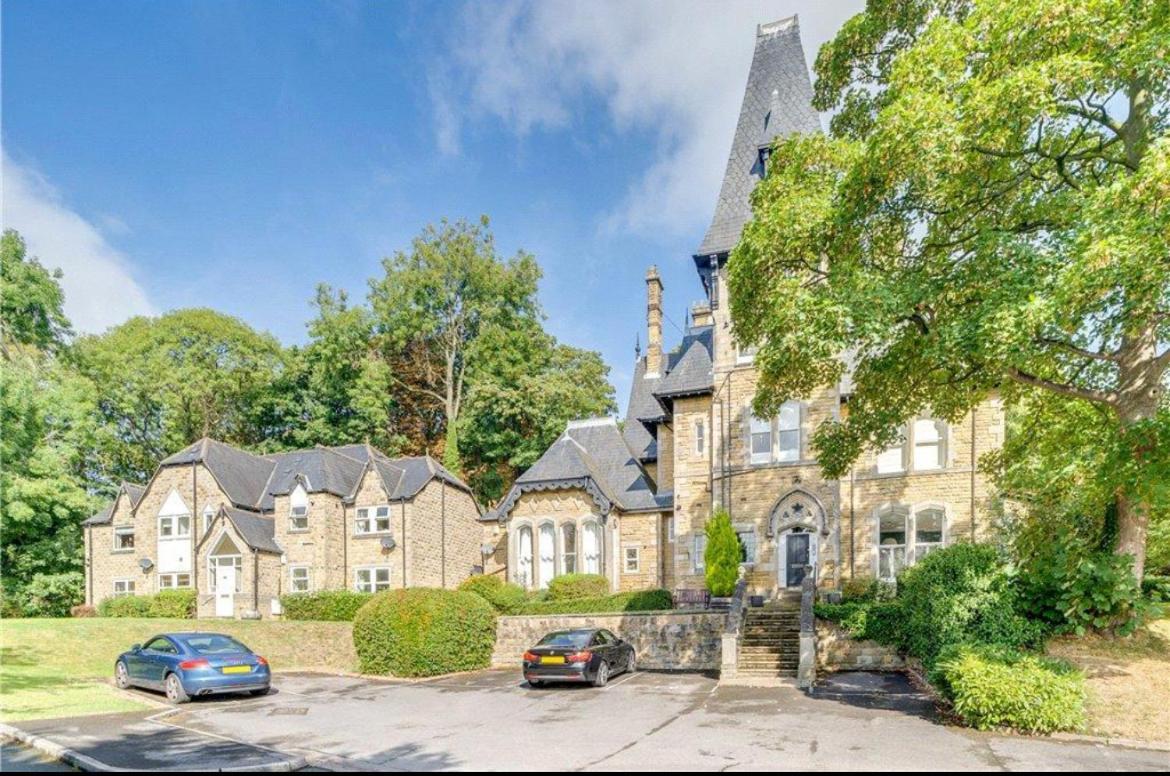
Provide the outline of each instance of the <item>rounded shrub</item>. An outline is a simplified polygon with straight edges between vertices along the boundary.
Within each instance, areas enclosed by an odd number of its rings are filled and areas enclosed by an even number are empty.
[[[149,609],[149,616],[161,618],[194,618],[196,613],[196,591],[192,589],[169,589],[160,591],[151,598]]]
[[[413,588],[376,594],[359,609],[354,618],[353,639],[362,672],[407,677],[422,677],[489,667],[495,639],[496,612],[484,598],[472,592],[425,588]]]
[[[1047,733],[1081,728],[1085,721],[1085,693],[1083,675],[1066,663],[993,645],[953,644],[943,649],[932,672],[931,681],[952,701],[955,710],[967,724],[980,729],[1008,727],[1027,733]]]
[[[133,617],[137,618],[149,617],[152,603],[153,596],[142,596],[132,595],[109,598],[102,600],[98,607],[98,614],[103,617]]]
[[[554,601],[585,598],[595,598],[607,596],[610,591],[609,582],[604,576],[597,574],[574,573],[554,577],[549,583],[547,591],[547,600]]]
[[[1020,615],[1017,595],[995,548],[988,545],[961,543],[934,551],[898,576],[897,602],[901,607],[900,635],[902,648],[930,666],[945,645],[970,642],[990,643],[1016,648],[1035,645],[1042,639],[1043,630]]]
[[[300,621],[352,621],[360,608],[371,599],[372,594],[348,590],[323,590],[312,593],[296,593],[284,595],[280,599],[285,619]]]
[[[84,603],[84,578],[81,572],[71,572],[52,574],[35,574],[23,590],[22,616],[35,617],[66,617],[73,606]]]
[[[481,575],[470,576],[459,585],[459,590],[476,594],[488,601],[497,612],[504,613],[512,612],[523,605],[527,600],[527,592],[519,585],[506,581],[497,575]]]

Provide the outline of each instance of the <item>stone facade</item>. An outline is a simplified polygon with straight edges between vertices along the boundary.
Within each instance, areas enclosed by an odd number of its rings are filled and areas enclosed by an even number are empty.
[[[375,583],[379,589],[409,586],[455,587],[482,566],[480,511],[468,489],[428,459],[403,459],[401,465],[370,450],[379,467],[326,448],[269,459],[228,448],[236,459],[213,458],[185,463],[163,462],[145,487],[125,486],[107,511],[85,522],[86,603],[94,605],[115,594],[151,594],[168,587],[195,588],[199,616],[225,615],[229,603],[216,595],[213,571],[221,561],[237,566],[236,590],[230,603],[231,617],[279,615],[279,597],[291,592],[354,588]],[[308,455],[342,456],[347,476],[313,469],[314,477],[334,484],[315,485],[305,476],[286,489],[274,486],[277,477]],[[242,500],[239,473],[228,465],[240,458],[263,473],[266,461],[273,473],[247,504],[233,503],[220,478],[236,487],[236,500]],[[357,531],[357,514],[362,509],[389,511],[389,530]],[[132,546],[114,545],[116,536],[125,545],[127,532],[132,532]],[[170,538],[159,536],[163,523]],[[406,478],[414,489],[403,491]]]
[[[882,671],[901,670],[905,668],[905,661],[895,649],[870,640],[854,640],[834,623],[818,620],[816,629],[817,671],[828,672],[859,670]]]
[[[520,666],[522,654],[547,633],[557,630],[577,628],[605,628],[633,645],[639,667],[645,669],[702,671],[719,669],[721,662],[721,638],[727,622],[727,615],[722,613],[674,611],[633,614],[547,615],[511,616],[499,618],[493,664],[497,666]]]

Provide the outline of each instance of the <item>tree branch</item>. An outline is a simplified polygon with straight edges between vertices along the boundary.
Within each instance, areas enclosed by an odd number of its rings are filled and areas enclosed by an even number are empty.
[[[1083,357],[1097,360],[1115,362],[1119,360],[1117,354],[1104,353],[1080,347],[1074,344],[1060,339],[1044,337],[1039,337],[1034,340],[1037,344],[1058,347]]]
[[[1006,371],[1008,377],[1017,382],[1032,387],[1041,388],[1062,395],[1085,400],[1092,402],[1116,406],[1118,401],[1118,397],[1115,391],[1102,391],[1058,382],[1027,373],[1014,367],[1008,367]]]

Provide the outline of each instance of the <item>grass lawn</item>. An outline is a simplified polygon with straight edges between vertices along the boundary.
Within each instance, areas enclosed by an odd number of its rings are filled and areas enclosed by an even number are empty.
[[[116,655],[160,632],[202,629],[230,634],[269,659],[274,671],[305,669],[354,671],[357,664],[351,636],[351,623],[341,622],[215,621],[113,618],[81,618],[73,619],[27,619],[5,620],[0,626],[0,719],[9,720],[42,718],[133,710],[144,706],[117,693],[110,684]]]
[[[1069,660],[1085,672],[1088,697],[1089,732],[1098,735],[1145,740],[1170,741],[1170,619],[1162,619],[1127,638],[1092,636],[1080,638],[1064,637],[1052,640],[1047,648],[1050,654]]]

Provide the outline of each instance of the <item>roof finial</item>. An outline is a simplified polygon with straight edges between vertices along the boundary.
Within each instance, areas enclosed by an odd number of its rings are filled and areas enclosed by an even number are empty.
[[[640,360],[641,356],[640,332],[636,334],[635,355],[635,359],[636,361]]]

